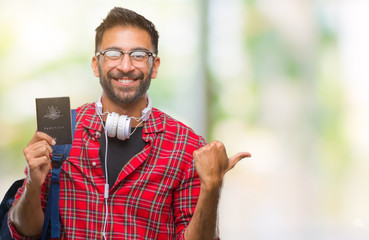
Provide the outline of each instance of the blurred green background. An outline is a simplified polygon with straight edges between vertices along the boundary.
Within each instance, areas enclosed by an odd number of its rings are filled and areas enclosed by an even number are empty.
[[[369,21],[369,0],[181,0],[89,0],[74,1],[26,0],[11,1],[0,0],[0,197],[14,180],[23,177],[25,162],[22,151],[35,132],[35,97],[70,96],[72,107],[95,101],[102,92],[89,64],[94,53],[94,30],[112,7],[121,6],[129,8],[143,15],[155,23],[159,32],[159,54],[161,61],[158,78],[153,81],[149,92],[153,100],[153,105],[187,124],[209,141],[215,139],[225,142],[229,156],[241,151],[250,151],[254,157],[242,161],[226,176],[219,210],[221,239],[283,240],[315,239],[367,239],[369,235],[369,140],[368,75],[369,31],[365,23]]]

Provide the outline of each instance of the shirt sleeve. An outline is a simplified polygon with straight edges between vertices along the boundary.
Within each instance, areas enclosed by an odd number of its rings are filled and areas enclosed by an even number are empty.
[[[190,162],[179,187],[175,190],[173,203],[175,222],[177,233],[176,239],[180,240],[184,239],[184,235],[186,228],[191,220],[194,213],[195,209],[198,199],[200,191],[200,180],[195,169],[194,163],[192,155],[194,150],[198,149],[206,144],[205,140],[201,137],[200,137],[196,148],[190,150],[189,153],[191,157]]]
[[[187,227],[191,220],[194,213],[199,196],[200,192],[200,180],[195,168],[194,163],[193,156],[190,165],[180,186],[174,194],[174,205],[175,223],[177,227],[177,233],[176,240],[185,240],[184,234]],[[200,136],[197,149],[198,149],[206,145],[206,141]],[[219,229],[217,223],[217,235],[216,240],[219,240]],[[192,150],[191,156],[193,152]]]
[[[177,239],[184,239],[184,234],[185,230],[189,223],[192,218],[200,192],[200,181],[193,164],[188,170],[185,177],[181,183],[180,187],[175,191],[174,196],[174,201],[173,205],[174,209],[175,223],[177,230]]]
[[[12,238],[16,240],[30,240],[39,239],[41,236],[41,232],[39,235],[35,236],[25,236],[20,233],[10,221],[9,212],[8,214],[8,225]],[[41,194],[40,198],[42,207],[45,212],[46,204],[47,204],[46,197],[48,190],[48,183],[51,176],[51,173],[49,173],[45,181],[45,182],[41,188]],[[15,200],[13,203],[13,206],[18,199],[19,199],[22,194],[24,190],[27,179],[25,179],[24,183],[23,181],[23,186],[19,188],[15,196]],[[25,171],[26,177],[28,174],[27,168],[26,167]]]

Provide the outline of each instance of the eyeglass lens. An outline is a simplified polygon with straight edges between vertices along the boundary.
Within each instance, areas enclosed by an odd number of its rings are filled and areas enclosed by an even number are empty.
[[[149,54],[147,52],[141,51],[128,52],[124,52],[113,50],[109,51],[107,51],[103,54],[104,56],[104,60],[107,65],[111,67],[114,67],[122,63],[124,56],[125,53],[129,55],[129,58],[132,65],[136,67],[141,67],[146,66],[147,62],[149,58]]]

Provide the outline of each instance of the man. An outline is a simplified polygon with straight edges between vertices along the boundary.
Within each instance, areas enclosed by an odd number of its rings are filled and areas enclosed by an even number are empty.
[[[224,174],[242,158],[249,157],[250,153],[239,153],[228,160],[223,144],[216,141],[206,145],[204,140],[189,128],[155,108],[150,108],[150,100],[146,93],[152,79],[156,78],[160,62],[158,51],[158,34],[153,24],[142,16],[124,8],[114,8],[96,30],[96,54],[92,60],[92,66],[95,76],[99,78],[104,93],[96,103],[83,105],[77,109],[77,123],[72,148],[68,159],[63,163],[60,179],[60,199],[61,239],[213,239],[217,238],[217,207]],[[51,137],[41,132],[37,132],[24,150],[27,166],[27,177],[9,214],[11,232],[15,239],[21,239],[27,236],[39,236],[42,230],[47,193],[50,182],[50,162],[51,146],[56,143]],[[120,117],[130,120],[128,135],[123,138],[117,137],[126,126],[120,125]]]

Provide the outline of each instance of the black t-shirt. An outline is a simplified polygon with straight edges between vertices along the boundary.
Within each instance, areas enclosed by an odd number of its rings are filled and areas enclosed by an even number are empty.
[[[108,154],[107,158],[108,176],[109,187],[112,188],[117,178],[123,167],[127,164],[130,159],[138,153],[146,146],[146,142],[142,138],[142,133],[143,127],[138,127],[135,132],[131,135],[129,139],[124,140],[120,140],[114,136],[114,138],[108,137]],[[100,148],[99,153],[100,161],[105,177],[105,135],[104,130],[99,140],[100,144]]]

